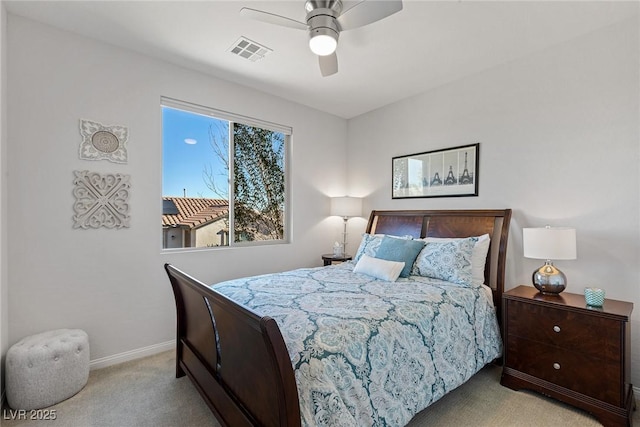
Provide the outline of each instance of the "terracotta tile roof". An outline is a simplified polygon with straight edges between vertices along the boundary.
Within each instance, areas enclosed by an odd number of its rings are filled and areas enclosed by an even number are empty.
[[[180,226],[190,228],[196,228],[214,221],[223,217],[228,216],[228,201],[223,199],[192,198],[186,197],[163,197],[163,201],[172,201],[177,209],[177,214],[162,214],[162,223],[163,227],[172,226]]]

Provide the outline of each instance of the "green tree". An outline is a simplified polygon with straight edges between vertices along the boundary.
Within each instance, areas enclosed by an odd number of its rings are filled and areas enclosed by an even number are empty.
[[[284,134],[234,122],[233,127],[234,155],[233,166],[235,241],[274,240],[284,238],[285,176],[285,138]],[[225,138],[216,138],[216,133],[210,130],[211,143],[214,153],[226,168],[226,177],[229,171],[228,142]],[[217,194],[227,198],[226,186],[216,184],[215,173],[210,166],[203,173],[208,187]]]

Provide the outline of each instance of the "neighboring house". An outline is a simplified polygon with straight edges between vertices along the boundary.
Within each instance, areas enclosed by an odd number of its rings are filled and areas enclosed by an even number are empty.
[[[223,199],[194,198],[184,197],[163,197],[163,212],[162,216],[163,238],[163,248],[205,247],[210,246],[221,246],[228,245],[228,201]]]

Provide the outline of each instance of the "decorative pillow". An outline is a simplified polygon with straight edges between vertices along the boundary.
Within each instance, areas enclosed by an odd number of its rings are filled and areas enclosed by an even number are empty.
[[[420,240],[409,240],[393,238],[385,236],[382,241],[374,257],[391,261],[404,262],[404,267],[399,277],[408,277],[411,273],[414,262],[416,258],[426,243]]]
[[[478,240],[474,246],[472,252],[471,264],[472,272],[472,278],[473,284],[478,286],[485,284],[485,271],[486,259],[490,243],[490,237],[488,233],[477,237]],[[465,240],[465,238],[443,238],[427,237],[423,239],[426,242],[437,242],[456,241]]]
[[[405,265],[404,262],[399,262],[389,261],[372,257],[371,257],[363,253],[353,270],[354,273],[360,273],[387,281],[396,281]]]
[[[383,239],[386,235],[382,234],[373,234],[364,233],[359,247],[353,259],[353,261],[357,263],[362,255],[365,254],[371,257],[375,257],[378,249]],[[387,236],[396,239],[410,240],[414,238],[411,236]]]
[[[475,285],[481,285],[485,284],[485,270],[486,260],[490,243],[490,238],[488,233],[478,237],[478,240],[474,246],[472,253],[472,280]]]
[[[472,276],[472,263],[471,265],[473,247],[479,239],[476,237],[470,237],[470,238],[436,242],[432,241],[426,243],[424,247],[418,256],[411,274],[439,279],[467,286],[471,286],[474,284]]]

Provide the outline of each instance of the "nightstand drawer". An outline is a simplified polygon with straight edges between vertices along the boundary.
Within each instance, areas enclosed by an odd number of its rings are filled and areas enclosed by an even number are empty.
[[[621,322],[605,318],[588,315],[541,305],[520,302],[511,300],[507,302],[509,306],[508,315],[508,335],[518,337],[525,337],[530,340],[579,352],[591,357],[599,359],[603,362],[617,362],[620,357],[622,333]]]
[[[515,390],[530,389],[591,412],[606,427],[628,427],[632,425],[632,411],[635,404],[630,376],[630,328],[629,321],[634,305],[629,302],[607,299],[601,308],[594,309],[586,305],[584,295],[565,292],[559,295],[547,295],[539,293],[535,287],[519,286],[503,293],[503,315],[504,365],[501,384]]]
[[[601,359],[591,357],[579,348],[573,351],[517,337],[513,337],[508,340],[507,344],[505,365],[525,373],[616,406],[622,406],[624,402],[624,387],[620,380],[622,374],[620,364],[615,362],[605,362]]]

